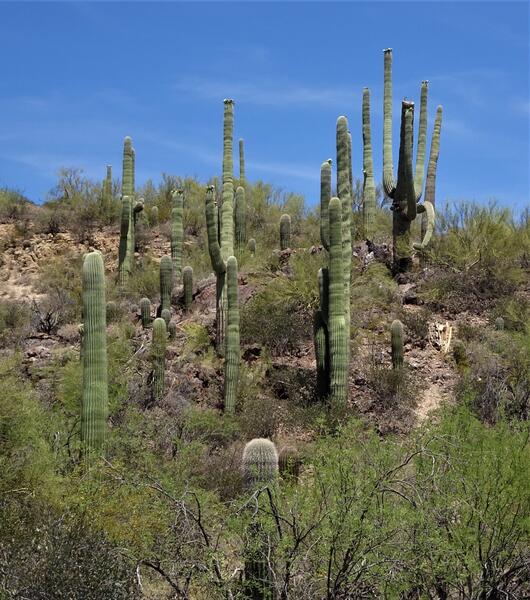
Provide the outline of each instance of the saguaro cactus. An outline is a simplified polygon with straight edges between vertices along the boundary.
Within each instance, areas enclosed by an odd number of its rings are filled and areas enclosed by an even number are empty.
[[[119,253],[118,276],[119,285],[124,286],[127,282],[132,270],[132,257],[129,251],[129,232],[131,224],[130,213],[131,215],[131,200],[129,196],[122,196],[122,206],[120,232]]]
[[[245,177],[245,168],[244,145],[244,140],[239,138],[239,180],[241,185],[244,186],[246,182]]]
[[[105,442],[108,407],[108,384],[107,361],[105,283],[105,276],[102,255],[98,252],[92,252],[85,255],[82,272],[83,304],[83,381],[81,423],[81,437],[85,454],[102,453]]]
[[[328,210],[331,197],[332,163],[332,159],[328,159],[322,163],[320,172],[321,174],[320,210],[320,231],[321,243],[326,250],[329,250],[329,219]]]
[[[393,369],[400,369],[403,365],[404,360],[403,357],[404,353],[403,336],[403,326],[400,320],[394,320],[391,325],[391,345],[392,363]]]
[[[142,327],[145,329],[151,326],[151,301],[145,297],[140,300],[139,306],[140,304],[140,308]]]
[[[193,270],[191,266],[185,266],[182,273],[183,279],[183,285],[184,307],[187,312],[188,311],[193,301]]]
[[[435,214],[434,215],[435,199],[435,192],[437,165],[439,154],[439,147],[442,118],[442,107],[438,105],[436,114],[427,170],[424,202],[425,210],[422,214],[421,223],[421,243],[412,245],[416,249],[425,248],[431,239],[434,228]]]
[[[278,454],[275,446],[273,442],[267,439],[261,438],[256,438],[247,443],[243,451],[242,464],[242,469],[244,480],[247,486],[252,487],[258,484],[265,484],[273,482],[278,473]]]
[[[103,182],[101,199],[102,215],[104,219],[107,223],[111,220],[112,206],[112,166],[107,164],[106,171],[106,177]]]
[[[372,240],[375,232],[376,192],[374,178],[373,160],[371,136],[370,109],[370,92],[368,88],[363,88],[362,120],[363,146],[363,202],[362,206],[363,212],[363,235],[366,240]]]
[[[228,302],[227,305],[227,322],[226,345],[224,399],[225,411],[231,413],[235,412],[239,374],[240,358],[239,310],[238,289],[238,268],[237,259],[233,256],[228,258],[226,275]]]
[[[246,224],[247,216],[245,190],[243,187],[239,186],[236,190],[235,197],[234,218],[235,216],[235,238],[237,251],[240,251],[244,249],[246,244],[247,238]]]
[[[165,321],[167,327],[169,325],[171,318],[171,310],[166,308],[161,311],[161,313],[160,317]]]
[[[167,324],[168,338],[173,341],[176,337],[177,327],[175,322],[174,321],[170,321],[168,325]]]
[[[154,226],[158,224],[159,218],[159,213],[158,206],[154,205],[156,206],[151,207],[150,211],[151,223]]]
[[[167,340],[167,330],[166,323],[163,318],[156,318],[153,323],[152,338],[152,350],[151,354],[153,370],[152,386],[152,396],[155,401],[159,399],[163,396],[165,387],[165,359]]]
[[[329,276],[329,272],[327,268],[320,268],[318,276],[320,303],[320,309],[315,311],[313,324],[314,328],[314,338],[317,378],[317,395],[320,400],[325,399],[329,394],[329,345],[328,324]]]
[[[496,318],[495,323],[495,329],[499,331],[503,331],[505,328],[505,322],[503,318],[503,317],[500,317],[500,316]]]
[[[172,192],[172,197],[173,205],[171,213],[171,257],[173,265],[173,274],[176,282],[180,281],[182,264],[182,250],[184,233],[183,222],[183,205],[184,193],[182,189]]]
[[[280,248],[282,251],[290,248],[291,240],[291,217],[287,214],[283,214],[280,219]]]
[[[383,184],[385,193],[393,202],[393,251],[394,271],[399,272],[407,271],[412,264],[412,247],[410,236],[410,227],[418,213],[425,213],[427,221],[424,239],[414,247],[423,248],[427,245],[434,227],[434,208],[429,200],[425,200],[424,204],[418,204],[421,198],[424,178],[427,119],[427,107],[428,81],[423,81],[421,87],[419,130],[415,169],[412,168],[413,138],[414,103],[407,100],[402,101],[401,118],[400,143],[397,180],[394,179],[392,152],[392,50],[387,48],[384,52],[384,130],[383,153]],[[437,156],[436,148],[439,143],[442,109],[438,107],[437,118],[431,151],[433,155],[430,182],[434,187]],[[434,194],[434,188],[428,192]]]
[[[162,256],[160,263],[160,311],[171,308],[171,298],[173,283],[173,264],[170,256]]]

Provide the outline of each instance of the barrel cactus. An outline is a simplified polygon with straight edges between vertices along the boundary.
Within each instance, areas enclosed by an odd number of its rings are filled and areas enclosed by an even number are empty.
[[[176,282],[180,281],[182,265],[182,252],[184,232],[183,223],[183,209],[184,193],[182,189],[180,189],[173,192],[172,195],[173,206],[171,212],[171,234],[170,238],[171,250],[171,257],[173,265],[173,275]]]
[[[279,454],[279,472],[282,478],[294,480],[298,479],[301,465],[301,459],[300,454],[297,449],[293,446],[288,445],[288,446],[283,447]]]
[[[189,310],[193,301],[193,270],[191,266],[185,266],[182,272],[183,280],[183,287],[184,307],[187,312]]]
[[[400,320],[394,320],[391,325],[391,352],[393,369],[397,370],[403,367],[404,360],[403,357],[404,353],[403,334],[403,326]]]
[[[151,323],[151,301],[145,297],[140,300],[140,310],[142,326],[144,329],[150,327]]]
[[[167,327],[169,325],[171,318],[171,310],[169,309],[163,309],[161,312],[160,316],[165,322]]]
[[[108,405],[108,385],[106,329],[105,276],[102,255],[98,252],[91,252],[85,256],[82,269],[83,321],[83,379],[81,421],[81,438],[86,456],[103,451],[106,436]]]
[[[165,320],[162,318],[156,318],[153,323],[151,356],[153,369],[152,386],[152,394],[154,401],[158,400],[163,396],[165,388],[165,359],[167,340],[167,329]]]
[[[274,481],[278,473],[278,455],[277,450],[273,442],[267,439],[260,438],[256,438],[247,443],[243,451],[242,464],[242,471],[244,480],[247,486],[252,487],[258,484],[267,484]]]
[[[226,278],[228,300],[227,309],[227,321],[226,344],[224,395],[224,401],[225,411],[229,413],[235,413],[239,375],[240,357],[239,311],[238,296],[238,268],[237,259],[233,256],[228,258]]]
[[[282,251],[290,248],[291,242],[291,217],[287,214],[283,214],[280,219],[280,248]]]
[[[252,256],[254,256],[256,252],[256,241],[254,238],[250,238],[248,242],[248,249]]]
[[[495,323],[495,329],[499,331],[500,331],[504,330],[505,326],[505,322],[503,318],[503,317],[500,316],[496,318]]]
[[[175,322],[171,320],[167,326],[168,336],[169,340],[174,340],[176,337],[177,330],[177,326]]]
[[[170,309],[173,284],[173,264],[170,256],[162,256],[160,263],[160,310]]]

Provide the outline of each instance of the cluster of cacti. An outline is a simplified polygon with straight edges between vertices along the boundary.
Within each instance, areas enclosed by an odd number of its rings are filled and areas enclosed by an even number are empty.
[[[171,300],[173,285],[173,265],[171,257],[166,255],[161,258],[160,265],[160,312],[171,307]]]
[[[171,212],[171,234],[170,238],[171,252],[171,257],[173,264],[173,275],[176,282],[180,281],[182,265],[182,250],[184,233],[183,222],[183,206],[184,194],[183,190],[180,189],[173,192],[172,195],[173,206]]]
[[[108,385],[106,329],[105,276],[102,255],[98,252],[91,252],[85,256],[82,272],[83,318],[82,350],[83,360],[83,378],[81,424],[81,437],[84,453],[88,457],[93,453],[99,453],[103,451],[106,435],[108,404]]]
[[[291,218],[289,214],[283,214],[280,219],[280,248],[282,251],[290,248],[291,242]]]
[[[183,284],[183,296],[184,308],[187,312],[189,310],[193,301],[193,270],[191,266],[185,266],[182,272]]]
[[[156,318],[153,323],[151,356],[153,372],[152,381],[152,396],[155,401],[159,399],[163,396],[165,387],[165,359],[167,339],[167,330],[166,321],[162,318]]]
[[[404,362],[404,357],[403,326],[400,320],[394,320],[391,325],[391,348],[392,366],[394,370],[402,369]]]
[[[329,267],[321,269],[318,276],[320,307],[314,314],[314,337],[317,373],[317,392],[320,398],[328,397],[333,404],[344,404],[347,399],[347,387],[349,355],[351,259],[352,255],[351,234],[351,222],[352,202],[350,181],[351,177],[351,141],[346,118],[342,116],[337,119],[337,187],[338,197],[331,198],[331,158],[321,164],[321,221],[320,228],[322,245],[329,251]]]
[[[140,308],[141,321],[143,329],[149,328],[151,324],[151,301],[145,297],[141,299],[139,304]]]
[[[127,283],[128,279],[134,268],[135,236],[135,225],[139,214],[143,209],[143,202],[136,202],[134,198],[134,169],[135,157],[131,139],[130,137],[126,137],[124,141],[122,185],[122,206],[120,232],[119,255],[118,276],[119,284],[123,286]]]
[[[427,103],[428,81],[422,82],[421,91],[418,144],[414,173],[412,168],[414,106],[413,102],[406,100],[402,101],[398,173],[397,180],[394,179],[394,170],[392,156],[392,50],[387,48],[384,52],[384,129],[383,152],[383,185],[385,193],[392,200],[393,222],[393,262],[395,272],[403,272],[409,269],[412,263],[412,249],[424,249],[429,242],[434,228],[434,209],[433,202],[442,114],[442,107],[438,106],[432,141],[427,178],[429,183],[424,204],[418,204],[421,198],[424,178],[427,129]],[[420,243],[411,244],[411,225],[417,215],[423,213],[425,221],[422,225],[423,238]],[[369,111],[369,97],[366,97],[366,110]]]
[[[247,217],[245,190],[243,187],[239,186],[236,190],[235,197],[234,215],[235,235],[236,248],[239,252],[246,247],[247,237],[246,223]]]

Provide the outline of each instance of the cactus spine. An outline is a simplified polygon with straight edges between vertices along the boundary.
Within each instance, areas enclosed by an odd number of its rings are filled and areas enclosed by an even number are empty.
[[[247,240],[246,224],[247,216],[246,206],[245,189],[240,186],[236,189],[234,210],[235,224],[235,238],[237,251],[241,251],[245,248]]]
[[[167,339],[167,332],[166,323],[163,318],[156,318],[153,323],[152,338],[152,347],[153,383],[152,394],[155,401],[160,399],[163,396],[165,387],[165,358]]]
[[[171,257],[173,265],[173,272],[176,282],[180,281],[182,265],[182,250],[184,233],[183,224],[183,190],[179,189],[172,193],[173,207],[171,213]]]
[[[170,309],[171,305],[171,296],[173,284],[173,264],[170,256],[162,256],[160,263],[160,310]]]
[[[226,357],[225,362],[224,401],[225,411],[231,413],[235,412],[239,374],[240,356],[239,312],[238,295],[238,268],[237,259],[233,256],[228,258],[227,265],[226,279],[228,300],[227,307]]]
[[[105,276],[102,255],[98,252],[91,252],[85,256],[82,270],[83,298],[83,339],[82,343],[83,359],[83,384],[81,422],[81,437],[85,454],[98,453],[103,451],[106,434],[106,425],[108,409],[108,385],[107,362],[106,331]]]
[[[144,297],[140,301],[140,308],[142,327],[145,329],[151,326],[151,304],[149,299]]]
[[[184,307],[187,312],[189,310],[193,300],[193,270],[191,266],[185,266],[182,273],[183,279],[183,285]]]
[[[403,357],[404,353],[403,338],[403,326],[400,320],[394,320],[391,325],[391,345],[392,365],[394,370],[402,368],[404,360]]]
[[[280,248],[282,251],[290,248],[291,240],[291,217],[287,214],[283,214],[280,219]]]
[[[278,473],[278,454],[274,443],[268,439],[260,438],[255,438],[246,444],[243,452],[242,465],[243,478],[247,486],[253,487],[257,484],[267,484],[273,482]]]
[[[239,180],[241,185],[244,186],[246,182],[245,177],[245,168],[244,145],[244,140],[239,138]]]
[[[393,202],[393,255],[394,269],[397,273],[406,271],[412,266],[412,248],[426,248],[434,227],[434,208],[427,197],[423,204],[418,204],[421,198],[424,178],[427,120],[428,81],[423,81],[421,87],[419,129],[416,162],[414,172],[412,167],[413,137],[414,103],[406,100],[402,101],[399,157],[397,182],[394,178],[392,154],[392,50],[387,48],[384,52],[384,129],[383,152],[383,184],[385,193]],[[436,148],[438,146],[442,112],[439,106],[431,150],[433,160],[431,165],[429,198],[434,196],[437,157]],[[413,246],[410,237],[410,227],[418,213],[424,213],[427,222],[424,228],[425,234],[421,242]]]
[[[370,92],[368,88],[363,88],[362,120],[363,146],[363,199],[362,203],[363,217],[363,235],[366,240],[372,240],[375,232],[376,189],[375,189],[372,148],[371,135],[370,110]]]

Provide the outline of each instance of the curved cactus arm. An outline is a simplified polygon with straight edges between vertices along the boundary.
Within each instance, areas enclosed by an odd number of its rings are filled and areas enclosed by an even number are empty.
[[[226,283],[227,289],[227,319],[225,363],[224,402],[226,412],[231,413],[235,412],[237,396],[240,360],[239,306],[238,293],[238,267],[237,260],[234,256],[230,256],[227,261]]]
[[[383,141],[383,185],[385,193],[389,198],[393,199],[396,186],[396,182],[394,178],[392,148],[392,48],[384,49],[384,95],[383,106],[384,118]]]
[[[370,90],[364,87],[363,92],[362,117],[363,149],[363,197],[362,201],[363,219],[363,233],[365,238],[371,240],[374,234],[376,202],[376,192],[374,178],[373,158],[371,136],[370,109]]]
[[[398,201],[400,209],[410,222],[416,218],[417,210],[417,205],[415,196],[412,166],[413,140],[413,127],[414,103],[404,100],[402,104],[400,143],[397,184],[393,200]]]
[[[326,250],[329,250],[329,223],[328,208],[331,195],[331,187],[332,173],[331,171],[332,159],[328,159],[322,163],[320,171],[321,182],[320,193],[320,231],[321,243]]]
[[[225,272],[226,266],[221,254],[221,249],[219,244],[216,213],[217,209],[214,198],[214,186],[208,186],[206,194],[206,203],[205,201],[207,230],[208,248],[213,269],[217,274],[221,274]]]
[[[424,203],[418,206],[418,213],[422,213],[422,230],[423,228],[423,219],[425,219],[426,226],[425,227],[425,232],[423,235],[422,241],[419,243],[414,243],[413,248],[417,250],[425,249],[428,245],[432,237],[434,231],[435,221],[435,211],[433,205],[428,201],[424,201]]]
[[[418,142],[414,175],[414,185],[416,202],[419,202],[422,195],[423,189],[426,149],[427,121],[427,108],[428,86],[428,80],[423,80],[421,87],[420,110],[419,123]]]
[[[437,109],[432,137],[427,171],[425,191],[425,200],[435,206],[435,189],[437,165],[439,154],[439,146],[443,111],[442,106],[438,106]]]

